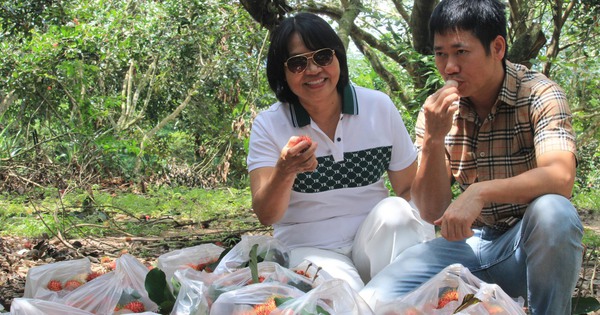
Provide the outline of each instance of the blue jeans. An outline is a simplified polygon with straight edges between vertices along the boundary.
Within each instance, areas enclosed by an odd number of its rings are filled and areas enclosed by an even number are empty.
[[[463,241],[450,242],[441,237],[425,243],[416,245],[404,251],[389,265],[379,273],[359,292],[374,310],[378,301],[387,302],[400,297],[412,291],[451,264],[459,263],[466,267],[476,276],[484,282],[497,284],[509,295],[515,298],[521,296],[527,300],[531,314],[558,315],[571,314],[571,297],[579,276],[583,252],[582,240],[583,228],[577,212],[568,199],[558,195],[544,195],[534,200],[528,207],[522,220],[509,230],[503,233],[489,228],[474,229],[475,235]]]

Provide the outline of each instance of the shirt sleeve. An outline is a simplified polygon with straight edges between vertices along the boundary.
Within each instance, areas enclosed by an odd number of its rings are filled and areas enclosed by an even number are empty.
[[[565,93],[557,84],[548,80],[538,82],[532,89],[531,99],[532,107],[531,118],[534,131],[534,142],[536,153],[536,157],[551,151],[569,151],[576,155],[576,137],[572,125],[572,116]]]
[[[423,108],[421,108],[418,114],[417,120],[415,126],[415,147],[417,151],[418,157],[418,164],[422,163],[421,162],[422,152],[423,140],[425,129],[425,121],[424,112]]]
[[[252,126],[249,143],[249,152],[247,158],[247,167],[249,172],[255,169],[263,167],[274,167],[276,164],[280,154],[281,148],[278,147],[275,140],[268,131],[269,129],[268,122],[263,115],[259,114],[255,119]]]
[[[393,137],[392,159],[390,160],[389,170],[394,171],[402,170],[410,166],[417,158],[417,151],[404,123],[401,115],[398,110],[394,105],[391,100],[389,100],[391,109],[390,111],[390,115]]]

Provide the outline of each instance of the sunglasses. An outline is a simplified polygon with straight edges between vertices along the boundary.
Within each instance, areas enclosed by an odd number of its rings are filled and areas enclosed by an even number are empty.
[[[330,65],[332,63],[335,52],[333,49],[328,48],[324,48],[312,52],[301,54],[288,58],[284,64],[285,66],[290,72],[298,74],[304,72],[308,66],[309,59],[312,59],[314,63],[318,66],[323,67]]]

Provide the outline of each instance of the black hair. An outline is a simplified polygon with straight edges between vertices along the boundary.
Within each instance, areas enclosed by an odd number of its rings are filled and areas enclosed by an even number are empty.
[[[499,35],[503,37],[506,42],[507,35],[507,21],[505,13],[506,7],[503,3],[498,0],[442,0],[433,11],[429,21],[429,31],[431,43],[433,43],[434,34],[439,34],[443,35],[450,31],[457,31],[459,30],[472,32],[476,38],[480,41],[488,55],[491,53],[490,46],[491,42]],[[505,50],[505,59],[507,54]]]
[[[288,45],[291,37],[295,33],[299,34],[307,48],[314,51],[323,48],[330,48],[334,50],[340,66],[340,77],[337,86],[338,93],[343,94],[344,87],[349,84],[349,79],[346,50],[340,38],[331,26],[323,19],[315,14],[307,13],[299,13],[294,16],[284,19],[273,32],[271,35],[271,42],[267,57],[267,64],[266,69],[268,81],[271,88],[275,93],[278,100],[282,102],[297,103],[299,98],[291,91],[286,81],[284,63],[289,57]]]

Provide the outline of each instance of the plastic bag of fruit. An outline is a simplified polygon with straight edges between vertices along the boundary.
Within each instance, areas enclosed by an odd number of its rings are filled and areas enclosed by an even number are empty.
[[[308,261],[305,261],[294,268],[285,268],[278,264],[275,264],[275,271],[265,275],[264,282],[279,282],[293,286],[304,292],[308,292],[323,283],[323,282],[332,278],[329,274],[314,264]]]
[[[24,294],[24,298],[47,300],[48,301],[58,301],[67,294],[85,282],[88,275],[91,274],[91,262],[87,257],[80,259],[57,262],[31,268],[27,273]]]
[[[332,279],[326,281],[312,290],[300,297],[288,300],[278,306],[276,310],[272,314],[279,314],[284,315],[301,314],[338,315],[369,315],[374,313],[369,306],[355,290],[350,287],[348,283],[340,279]]]
[[[207,287],[205,283],[197,278],[198,272],[189,268],[181,269],[175,271],[174,277],[180,285],[179,290],[171,315],[209,315],[209,306],[206,297],[206,293]]]
[[[514,300],[497,285],[495,284],[482,283],[478,291],[474,296],[476,300],[456,314],[469,315],[527,315],[523,309],[524,301],[522,297],[517,301]]]
[[[447,267],[412,292],[402,297],[390,302],[379,304],[375,307],[375,314],[406,314],[404,313],[396,313],[401,309],[406,310],[407,315],[409,311],[418,314],[440,315],[453,314],[456,309],[461,305],[464,299],[476,293],[482,281],[475,276],[466,268],[459,264],[454,264]]]
[[[275,262],[286,268],[289,267],[289,250],[283,243],[271,236],[261,235],[243,235],[241,241],[238,243],[229,251],[224,255],[217,266],[214,271],[215,274],[221,274],[230,273],[242,268],[247,267],[249,262],[251,249],[256,244],[258,245],[257,252],[258,262],[265,261]]]
[[[139,313],[148,311],[153,312],[158,310],[158,306],[149,297],[144,285],[145,277],[149,269],[145,266],[134,257],[128,254],[124,254],[116,260],[116,269],[99,277],[64,296],[61,301],[65,304],[98,314],[116,314]]]
[[[277,303],[281,303],[289,298],[297,298],[305,294],[296,288],[280,283],[272,282],[270,283],[258,283],[249,285],[236,290],[231,291],[221,294],[211,307],[210,315],[245,315],[249,314],[256,315],[266,315],[271,313],[276,307]]]
[[[125,308],[124,313],[130,313],[124,306],[128,303],[135,301],[143,304],[144,308],[144,311],[151,311],[153,312],[158,310],[158,305],[151,300],[145,287],[145,279],[149,269],[135,257],[129,254],[124,254],[117,259],[116,269],[115,272],[124,274],[122,282],[123,290],[120,301],[118,302],[117,307]],[[126,297],[130,297],[129,301]]]
[[[212,273],[216,267],[216,265],[221,254],[224,250],[224,248],[213,244],[201,244],[201,245],[175,250],[158,257],[157,268],[161,269],[165,273],[167,282],[171,288],[173,288],[171,281],[176,270],[190,268],[200,272]]]
[[[77,289],[71,292],[62,298],[57,302],[89,312],[97,314],[112,314],[117,303],[121,295],[123,289],[121,284],[123,275],[113,271],[104,274],[91,281],[84,284]]]
[[[11,315],[39,315],[58,314],[81,315],[92,315],[94,314],[80,309],[65,305],[61,303],[37,299],[23,298],[15,298],[11,304]]]
[[[218,299],[220,295],[226,292],[236,290],[251,284],[264,282],[265,279],[275,272],[279,264],[272,262],[261,262],[257,264],[257,278],[253,279],[252,271],[250,267],[246,267],[224,275],[210,284],[208,288],[206,297],[210,304]]]

